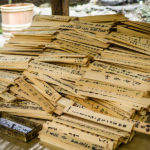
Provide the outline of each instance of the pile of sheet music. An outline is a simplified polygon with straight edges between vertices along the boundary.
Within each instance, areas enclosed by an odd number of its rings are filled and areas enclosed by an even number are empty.
[[[150,108],[150,27],[148,23],[133,22],[129,21],[122,15],[117,15],[95,16],[78,18],[74,17],[54,16],[36,16],[31,27],[23,32],[16,33],[0,51],[0,111],[4,112],[8,112],[14,115],[47,120],[44,126],[38,137],[44,142],[68,150],[76,150],[83,149],[92,150],[115,149],[122,143],[127,143],[131,141],[134,135],[135,131],[147,134],[150,134],[150,125],[146,122]]]

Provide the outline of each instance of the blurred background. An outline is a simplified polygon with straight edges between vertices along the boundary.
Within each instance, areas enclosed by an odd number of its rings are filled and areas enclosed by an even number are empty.
[[[131,20],[136,21],[141,21],[150,22],[150,0],[70,0],[70,16],[80,16],[95,15],[114,14],[118,13],[122,13]],[[51,8],[50,1],[52,0],[0,0],[0,5],[11,3],[34,3],[35,7],[34,11],[36,15],[37,14],[46,15],[51,15]]]

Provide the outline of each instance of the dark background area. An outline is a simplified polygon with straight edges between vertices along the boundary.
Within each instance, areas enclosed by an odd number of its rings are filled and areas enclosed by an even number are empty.
[[[37,6],[38,6],[44,3],[50,3],[51,0],[12,0],[13,3],[33,3]],[[77,5],[77,3],[80,4],[87,3],[91,0],[70,0],[70,5]],[[7,4],[8,4],[8,0],[0,0],[0,5]]]

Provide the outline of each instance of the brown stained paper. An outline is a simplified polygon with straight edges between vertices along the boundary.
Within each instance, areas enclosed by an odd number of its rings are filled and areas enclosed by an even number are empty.
[[[77,19],[77,17],[64,16],[56,15],[49,16],[47,15],[37,15],[35,16],[33,21],[36,22],[43,21],[47,22],[45,21],[59,21],[68,22],[72,20]]]
[[[93,149],[93,147],[100,149],[98,150],[107,150],[102,146],[100,146],[96,144],[92,144],[91,142],[77,138],[78,137],[73,137],[70,135],[60,132],[52,130],[48,130],[48,129],[46,130],[42,130],[44,131],[40,132],[40,137],[42,137],[44,135],[48,137],[53,137],[54,139],[58,139],[59,141],[63,143],[68,143],[66,144],[70,145],[80,148],[78,149],[91,150]]]
[[[89,58],[88,57],[82,58],[76,58],[78,57],[74,58],[65,56],[58,57],[52,56],[39,56],[37,60],[39,61],[46,62],[52,62],[65,63],[76,64],[83,65],[87,65],[89,60]]]
[[[110,73],[103,71],[98,70],[100,69],[94,69],[90,68],[92,69],[88,68],[90,69],[85,73],[83,77],[89,79],[95,80],[95,79],[99,81],[103,81],[107,83],[112,83],[110,84],[118,85],[123,87],[132,89],[142,91],[149,91],[149,86],[141,82],[134,81],[133,79],[128,78],[121,76],[120,76]]]
[[[11,64],[13,63],[8,64],[10,63],[5,64],[7,65],[2,64],[4,65],[0,65],[0,69],[14,70],[15,72],[15,70],[18,71],[22,71],[28,69],[28,63],[22,63],[21,65],[21,62],[18,66],[18,63],[14,64],[16,63]]]
[[[5,93],[0,93],[0,97],[6,101],[6,102],[10,102],[16,100],[16,97],[13,95],[7,92],[3,92]]]
[[[19,56],[3,56],[5,57],[0,57],[0,63],[4,63],[7,62],[5,63],[9,62],[13,62],[11,63],[16,62],[29,62],[31,59],[31,57]]]
[[[57,92],[63,94],[67,95],[76,96],[76,95],[61,87],[57,85],[51,85]]]
[[[8,90],[7,86],[5,86],[1,84],[0,85],[0,93],[6,92]]]
[[[87,26],[87,24],[75,23],[76,24],[71,23],[69,24],[64,24],[63,26],[63,24],[59,26],[60,28],[64,29],[68,29],[80,31],[80,30],[86,32],[94,33],[104,35],[106,35],[109,31],[111,27],[111,25],[104,25],[106,24],[101,25],[95,24],[97,25],[91,24],[93,25],[88,24]]]
[[[134,109],[127,107],[126,108],[123,104],[122,108],[119,104],[119,106],[114,104],[114,103],[109,101],[109,102],[105,100],[94,99],[94,101],[95,101],[99,104],[100,104],[105,107],[108,108],[108,109],[113,111],[114,112],[115,112],[124,118],[130,118],[134,115],[135,111]],[[118,104],[117,102],[116,104]]]
[[[134,131],[146,134],[150,135],[150,124],[145,122],[141,122],[136,120],[129,120],[128,118],[128,121],[134,123],[135,124],[133,129]]]
[[[115,101],[117,102],[113,101],[111,103],[115,104],[120,106],[120,105],[124,107],[124,106],[129,107],[129,108],[134,109],[138,111],[141,111],[144,107],[144,109],[148,107],[147,106],[145,107],[144,105],[131,102],[127,101],[121,101],[123,102],[119,101],[121,102],[117,101],[119,102]]]
[[[71,120],[70,118],[70,120],[67,118],[60,117],[56,118],[52,121],[56,122],[66,125],[71,126],[69,127],[74,127],[80,130],[86,131],[100,136],[105,137],[109,139],[116,140],[120,139],[121,136],[116,135],[112,133],[99,129],[95,127],[95,128],[89,125],[83,123],[78,120]]]
[[[48,112],[50,113],[53,111],[54,111],[55,108],[54,107],[49,101],[48,103],[48,100],[43,97],[32,85],[28,83],[22,78],[18,79],[15,81],[15,82],[25,91],[29,94],[30,97],[31,95],[31,100],[32,98],[35,103],[35,101],[40,105],[42,105],[40,106]]]
[[[127,20],[126,16],[125,18],[123,14],[115,14],[113,15],[102,15],[90,16],[80,17],[79,20],[80,22],[84,22],[97,23],[110,22],[123,21],[127,21]]]
[[[54,17],[50,19],[49,17],[48,20],[52,20],[51,19],[56,21],[60,21],[58,22],[46,22],[44,25],[44,21],[43,23],[41,20],[40,25],[35,22],[33,22],[32,26],[50,26],[57,27],[63,29],[78,30],[89,32],[98,33],[104,34],[108,33],[109,29],[111,28],[112,24],[104,23],[106,24],[100,24],[80,23],[79,22],[75,23],[71,22],[69,23],[64,23],[63,24],[64,20],[65,19],[65,21],[66,22],[70,20],[66,20],[66,19],[70,19],[70,18],[59,18],[60,17],[55,18],[55,15]]]
[[[76,129],[72,128],[73,127],[68,127],[64,125],[58,124],[60,123],[50,122],[46,122],[46,124],[44,124],[43,128],[44,128],[48,129],[47,128],[51,130],[56,130],[62,132],[66,134],[72,135],[74,137],[78,137],[79,139],[86,140],[88,142],[90,142],[94,144],[100,145],[109,149],[113,149],[114,141],[110,141],[110,139],[106,139],[106,138],[100,136],[96,136],[90,133],[90,134],[86,132]]]
[[[93,27],[97,27],[107,29],[109,30],[110,28],[114,23],[110,22],[101,23],[97,23],[83,22],[74,22],[80,25],[85,25],[91,27],[89,26]]]
[[[64,33],[60,33],[57,37],[57,39],[64,39],[72,41],[74,41],[85,44],[94,46],[98,47],[107,48],[109,47],[109,44],[105,44],[105,43],[98,41],[97,41],[94,39],[90,39],[86,37],[78,35],[79,34],[68,32],[62,32]]]
[[[77,54],[73,53],[75,54],[69,53],[63,53],[55,52],[57,53],[53,52],[55,53],[51,52],[49,53],[44,53],[39,56],[39,57],[43,56],[47,57],[45,56],[50,57],[50,56],[55,57],[66,57],[77,58],[75,57],[79,58],[83,58],[88,56],[87,55]]]
[[[59,131],[64,133],[69,134],[73,136],[75,136],[81,139],[85,139],[86,141],[90,141],[89,140],[93,143],[95,144],[99,144],[105,147],[107,147],[107,144],[111,144],[109,145],[113,146],[113,142],[112,142],[109,140],[108,140],[105,138],[98,136],[93,135],[83,131],[76,129],[77,128],[68,127],[65,125],[60,124],[55,122],[46,122],[43,126],[44,129],[47,129]]]
[[[142,32],[132,30],[119,25],[117,27],[117,32],[119,32],[127,34],[132,36],[133,35],[139,37],[150,38],[149,35],[141,33]]]
[[[145,93],[141,91],[136,91],[132,89],[127,88],[120,86],[107,83],[95,80],[91,80],[82,78],[83,79],[81,79],[78,81],[76,81],[76,85],[83,86],[87,86],[93,88],[104,90],[112,92],[123,96],[124,94],[124,96],[135,97],[143,97]]]
[[[10,83],[4,81],[0,81],[0,86],[2,86],[6,87],[10,86]]]
[[[122,137],[128,137],[129,135],[129,133],[122,130],[121,130],[107,126],[100,124],[98,124],[92,121],[86,120],[81,119],[83,118],[75,117],[73,118],[72,116],[64,115],[60,117],[64,119],[65,117],[65,120],[69,120],[70,122],[70,120],[77,123],[78,124],[79,123],[80,124],[84,124],[93,128],[95,128],[101,130],[106,131],[119,136]]]
[[[72,41],[63,39],[59,39],[61,40],[56,40],[56,44],[57,43],[59,44],[61,48],[72,50],[72,51],[81,53],[82,54],[84,53],[85,55],[90,54],[94,54],[92,55],[99,53],[101,53],[103,49],[101,48],[100,48],[93,46],[85,44],[84,44],[77,42]],[[82,50],[85,49],[86,51],[86,52]]]
[[[116,54],[108,52],[102,52],[101,57],[101,61],[115,63],[121,64],[125,65],[139,67],[137,68],[149,69],[150,65],[150,63],[147,61],[142,60],[137,58],[137,60],[134,56],[126,55],[127,56],[120,54]],[[119,59],[118,57],[119,56],[123,59]]]
[[[102,69],[108,72],[112,72],[112,73],[121,75],[135,80],[136,81],[143,82],[147,84],[148,86],[150,83],[149,83],[150,81],[150,75],[147,73],[141,72],[134,70],[123,68],[112,65],[105,64],[100,62],[95,62],[90,66],[100,69]]]
[[[73,101],[70,99],[68,99],[63,97],[60,99],[59,100],[57,103],[63,105],[65,107],[71,106],[74,105],[74,101]]]
[[[18,73],[17,73],[10,71],[6,71],[0,70],[0,80],[3,82],[9,83],[13,83],[15,79],[19,78],[21,75]]]
[[[122,76],[117,74],[117,75],[111,72],[105,71],[104,68],[100,67],[92,67],[94,66],[90,67],[89,68],[86,73],[85,73],[83,77],[88,79],[92,79],[95,80],[95,79],[99,81],[103,81],[109,83],[121,86],[129,88],[136,90],[143,91],[149,91],[150,89],[147,83],[142,82],[134,80],[135,79],[131,79],[128,75],[128,77]]]
[[[20,104],[12,103],[2,103],[4,104],[0,104],[0,110],[6,112],[8,112],[14,115],[26,117],[37,118],[42,119],[51,120],[53,119],[52,115],[45,112],[41,107],[37,106],[31,106],[27,104],[28,105],[23,105],[19,103]]]
[[[142,56],[140,57],[132,55],[127,55],[123,53],[120,53],[104,51],[104,52],[101,53],[101,61],[107,62],[116,63],[124,65],[133,66],[140,68],[147,69],[149,70],[150,64],[149,60],[148,58],[144,58],[144,55],[142,59]],[[119,59],[120,56],[123,59]]]
[[[79,78],[80,78],[82,74],[80,73],[81,72],[74,69],[70,69],[66,68],[56,65],[45,63],[40,62],[36,61],[32,61],[29,65],[29,69],[28,70],[30,69],[30,71],[37,71],[41,72],[42,70],[42,73],[48,73],[48,75],[50,74],[62,77],[64,76],[65,77],[67,76],[68,77],[70,76],[72,78],[76,78],[74,79]]]
[[[100,90],[102,91],[97,91],[97,89],[94,89],[82,87],[83,88],[79,88],[75,91],[77,91],[77,94],[88,97],[93,97],[99,99],[103,99],[108,101],[112,101],[122,103],[126,102],[125,103],[138,105],[144,108],[148,108],[150,104],[150,102],[148,101],[148,97],[147,99],[145,98],[140,99],[132,98],[128,97],[118,96],[114,94],[109,93],[109,92],[104,91]]]
[[[31,101],[35,102],[29,95],[28,93],[19,87],[20,86],[14,85],[16,86],[12,86],[10,89],[11,92],[17,94],[17,98],[19,96]]]
[[[36,66],[30,66],[28,69],[29,72],[38,72],[39,74],[43,74],[49,76],[49,75],[51,76],[55,76],[56,79],[61,79],[59,80],[65,79],[70,81],[74,81],[73,82],[80,78],[82,76],[80,75],[84,73],[83,72],[75,70],[73,71],[69,70],[72,72],[57,70],[59,69],[52,69],[54,68],[50,69]],[[42,71],[43,73],[40,72]],[[65,67],[64,69],[66,69]]]
[[[9,56],[9,54],[14,55],[12,54],[17,55],[26,55],[33,56],[37,56],[42,53],[40,52],[34,52],[28,51],[30,52],[26,52],[22,51],[24,52],[18,51],[19,52],[13,51],[0,50],[0,53],[4,54],[8,54]]]
[[[75,86],[72,82],[67,81],[60,78],[55,78],[58,76],[54,75],[50,75],[52,76],[43,73],[33,72],[31,72],[31,76],[37,79],[39,79],[47,82],[53,84],[60,86],[62,88],[63,88],[68,91],[72,93],[77,97],[85,98],[83,96],[77,95],[76,91]]]
[[[116,33],[115,32],[111,33],[108,37],[108,38],[116,40],[130,45],[132,46],[136,46],[135,47],[143,49],[143,51],[147,53],[148,52],[149,54],[150,40],[150,39],[142,38],[134,36],[130,36],[123,33]]]
[[[115,112],[110,109],[109,109],[106,107],[105,107],[98,103],[94,101],[86,99],[83,99],[71,96],[67,96],[67,98],[69,98],[78,103],[82,105],[86,108],[88,108],[88,109],[93,111],[99,113],[110,116],[116,117],[121,119],[125,118],[123,117],[119,114]]]
[[[52,87],[45,82],[43,81],[38,80],[32,77],[30,73],[26,71],[25,70],[24,75],[26,75],[36,86],[37,84],[38,88],[40,88],[43,95],[48,99],[54,102],[57,102],[61,97],[61,95],[55,91]]]
[[[61,24],[62,25],[68,25],[69,23],[68,22],[64,22],[60,21],[62,22],[58,21],[60,22],[55,22],[51,21],[47,22],[42,21],[40,22],[33,22],[31,26],[32,27],[46,27],[59,28]]]
[[[21,33],[16,33],[13,35],[18,36],[23,36],[21,35],[26,36],[30,36],[28,35],[33,36],[42,36],[46,35],[44,36],[51,35],[52,35],[56,33],[56,31],[54,30],[52,31],[25,31]],[[34,46],[34,45],[33,44],[33,46]]]
[[[39,113],[35,113],[37,112],[30,113],[30,111],[26,111],[28,112],[23,113],[25,112],[21,113],[15,112],[11,112],[11,114],[17,116],[26,117],[31,119],[32,118],[36,118],[34,119],[38,118],[37,119],[45,120],[49,120],[49,121],[53,120],[53,116],[51,114],[47,113],[43,114],[41,112]],[[7,110],[6,111],[7,113]]]
[[[109,96],[116,97],[114,98],[119,98],[123,100],[135,102],[136,104],[136,102],[140,104],[146,105],[150,105],[149,98],[137,98],[126,95],[123,95],[119,93],[111,92],[113,91],[108,91],[104,89],[99,89],[95,87],[94,88],[89,86],[78,86],[77,88],[77,92],[78,90],[81,91],[79,90],[83,91],[81,90],[86,91],[88,92],[89,90],[89,94],[91,92],[96,93],[101,95],[102,94],[104,95],[105,94]]]
[[[35,118],[45,120],[55,120],[44,124],[43,130],[39,136],[41,141],[66,150],[89,150],[104,149],[108,150],[117,149],[121,143],[127,143],[131,141],[135,132],[140,132],[145,134],[149,134],[149,124],[144,122],[147,118],[147,114],[150,110],[150,103],[149,99],[150,95],[150,52],[149,24],[129,21],[123,15],[117,14],[116,15],[94,16],[83,17],[81,18],[65,16],[36,16],[31,27],[15,34],[0,50],[0,111],[23,117]]]
[[[45,114],[46,112],[42,109],[43,108],[38,105],[29,105],[28,103],[25,105],[24,105],[20,103],[14,103],[16,102],[12,103],[4,103],[0,105],[1,110],[7,110],[8,108],[8,112],[14,112],[23,113],[21,112],[27,113],[25,112],[30,111],[31,114],[32,111],[37,113],[41,113]]]
[[[120,129],[124,131],[131,132],[133,127],[133,123],[131,123],[115,118],[100,114],[90,111],[86,109],[82,109],[74,107],[75,106],[70,106],[70,107],[65,109],[64,113],[75,116],[88,120],[101,124],[109,126],[115,128]]]
[[[44,134],[41,135],[40,133],[39,136],[41,143],[45,144],[51,147],[52,148],[56,148],[62,150],[66,149],[64,150],[71,150],[69,149],[74,150],[79,150],[79,148],[80,147],[76,147],[71,145],[67,143],[65,143],[61,141],[60,140],[55,138],[55,139],[52,137],[48,136]],[[81,147],[80,148],[81,150],[84,150],[82,149],[81,148]]]

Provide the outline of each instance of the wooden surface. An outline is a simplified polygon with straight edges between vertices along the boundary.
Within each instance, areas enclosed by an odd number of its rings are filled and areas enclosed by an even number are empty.
[[[60,15],[69,16],[69,0],[51,0],[52,14],[55,15]]]
[[[50,146],[48,146],[44,144],[44,146],[39,143],[39,139],[37,138],[26,144],[26,143],[21,142],[14,139],[12,139],[2,135],[0,135],[0,150],[32,150],[30,149],[35,150],[56,150]],[[149,150],[149,146],[150,136],[138,133],[137,133],[134,139],[129,144],[125,145],[121,145],[121,147],[117,150]]]
[[[55,148],[46,144],[42,143],[41,144],[38,138],[36,138],[34,139],[28,143],[25,143],[21,141],[14,139],[16,138],[11,138],[7,136],[3,135],[0,134],[0,150],[59,150]],[[122,144],[119,148],[118,150],[150,150],[149,144],[150,138],[150,136],[148,135],[143,134],[139,133],[136,133],[136,135],[131,142],[125,145],[126,144]],[[147,122],[150,122],[150,117],[149,117]]]

